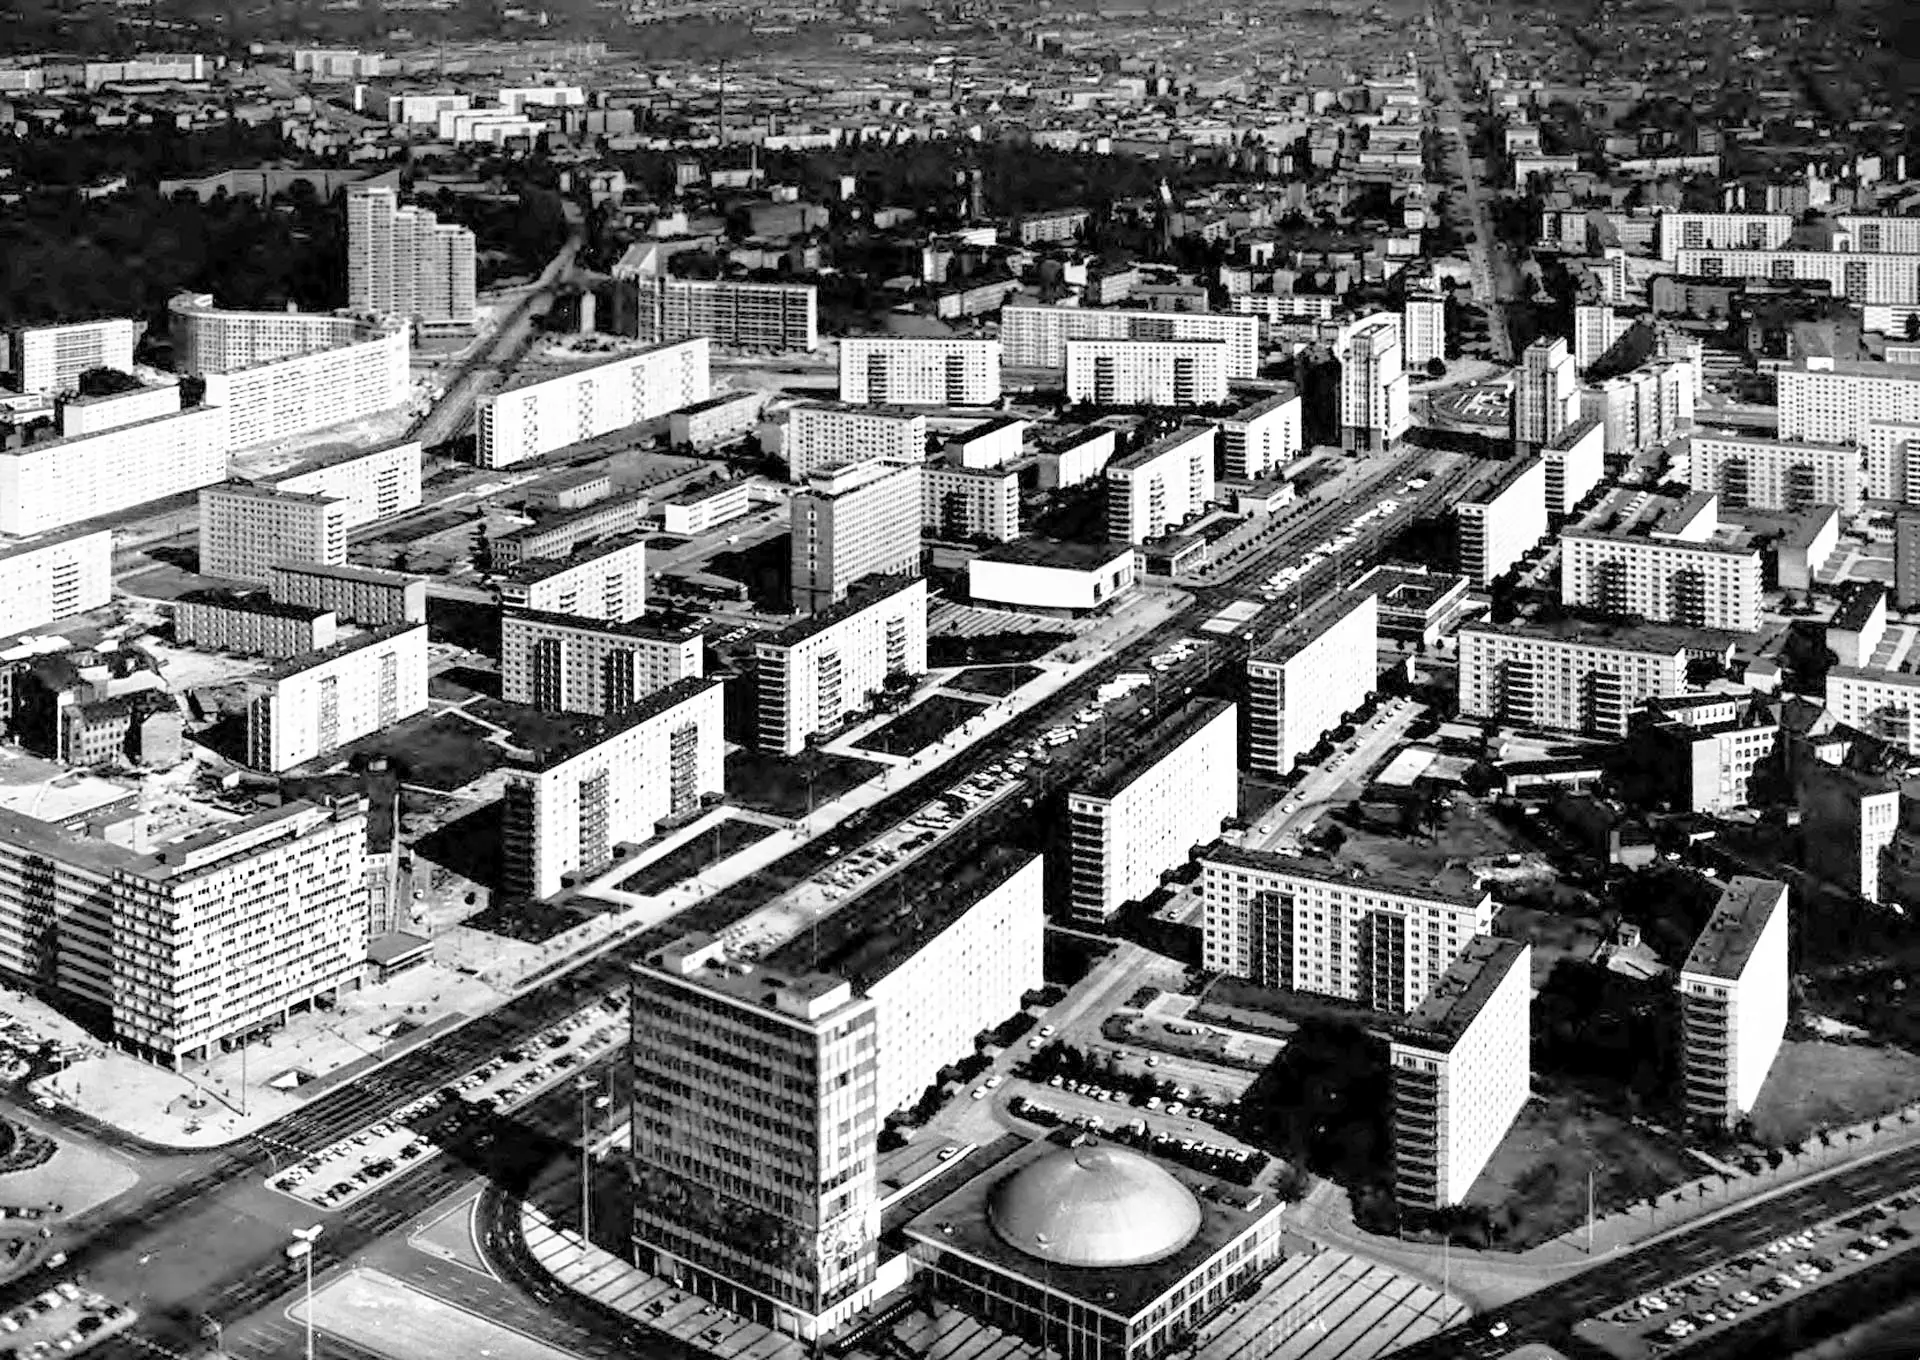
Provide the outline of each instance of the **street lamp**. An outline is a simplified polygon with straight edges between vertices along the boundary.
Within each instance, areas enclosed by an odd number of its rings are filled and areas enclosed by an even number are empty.
[[[313,1275],[313,1259],[316,1240],[323,1230],[324,1224],[316,1224],[307,1228],[293,1230],[293,1240],[285,1249],[288,1259],[305,1262],[305,1360],[314,1360]]]
[[[581,1234],[583,1250],[590,1242],[590,1158],[591,1124],[589,1097],[600,1088],[596,1079],[583,1075],[576,1078],[574,1085],[580,1099],[581,1134],[580,1151],[580,1188]]]

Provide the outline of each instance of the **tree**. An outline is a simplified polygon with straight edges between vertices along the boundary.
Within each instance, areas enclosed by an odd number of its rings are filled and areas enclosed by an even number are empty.
[[[1444,377],[1447,370],[1445,362],[1440,357],[1433,357],[1428,360],[1426,367],[1427,376],[1432,379],[1438,379]]]

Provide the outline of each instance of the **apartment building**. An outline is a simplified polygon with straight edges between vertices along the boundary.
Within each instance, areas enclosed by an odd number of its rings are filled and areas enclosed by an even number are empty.
[[[1343,329],[1334,352],[1342,367],[1340,409],[1343,447],[1349,450],[1383,451],[1398,441],[1410,426],[1409,381],[1404,369],[1400,318],[1395,314],[1375,313]]]
[[[660,346],[602,362],[552,378],[531,382],[481,399],[476,409],[476,460],[481,467],[505,467],[705,401],[712,395],[710,381],[711,341],[703,337]]]
[[[1258,377],[1261,359],[1258,317],[1207,312],[1009,305],[1001,308],[1000,335],[1005,364],[1019,368],[1069,369],[1070,341],[1156,342],[1217,342],[1225,346],[1224,371],[1232,381]]]
[[[1852,444],[1817,444],[1755,438],[1728,432],[1697,432],[1690,438],[1687,482],[1696,490],[1717,492],[1729,508],[1800,510],[1815,504],[1835,505],[1849,516],[1860,509],[1862,460],[1861,450]]]
[[[698,624],[664,624],[641,618],[624,621],[591,620],[568,614],[508,607],[501,619],[501,696],[509,702],[527,704],[550,711],[606,716],[621,713],[651,694],[686,679],[704,677],[704,629]]]
[[[1214,406],[1228,400],[1227,349],[1221,341],[1069,340],[1066,345],[1066,393],[1069,401],[1105,406]]]
[[[1862,495],[1867,498],[1894,501],[1904,505],[1920,500],[1920,423],[1869,419],[1867,423],[1861,479]]]
[[[1091,217],[1089,210],[1076,208],[1055,210],[1022,216],[1017,228],[1019,242],[1024,245],[1075,240],[1085,228]]]
[[[1461,1203],[1531,1095],[1531,946],[1523,942],[1482,936],[1472,939],[1443,973],[1423,1001],[1390,1033],[1388,1059],[1392,1077],[1392,1153],[1396,1201],[1409,1209],[1438,1210]]]
[[[338,639],[338,617],[334,613],[299,605],[277,603],[265,595],[207,588],[181,596],[174,604],[174,640],[180,646],[281,660],[333,647]]]
[[[1230,298],[1230,307],[1234,313],[1254,316],[1264,324],[1272,325],[1287,321],[1300,320],[1330,322],[1339,308],[1339,298],[1325,294],[1310,295],[1262,293],[1239,293]]]
[[[1775,252],[1786,246],[1792,235],[1795,219],[1791,213],[1726,213],[1671,212],[1658,215],[1656,237],[1660,259],[1670,262],[1679,262],[1685,252],[1709,250],[1747,252]],[[1769,277],[1768,271],[1760,270],[1756,277]],[[1682,267],[1680,273],[1695,272]]]
[[[228,413],[224,408],[204,406],[94,434],[47,440],[0,450],[0,534],[25,537],[111,515],[226,480],[228,473]]]
[[[277,774],[424,711],[427,703],[427,630],[425,624],[397,624],[379,628],[321,651],[292,658],[248,681],[247,764],[254,769]]]
[[[511,897],[542,900],[559,892],[572,875],[590,875],[612,863],[616,846],[650,840],[662,822],[696,815],[706,798],[723,792],[722,684],[718,680],[690,677],[662,688],[546,747],[526,767],[508,771],[503,799],[503,888]]]
[[[1233,479],[1258,480],[1280,471],[1303,452],[1303,400],[1294,384],[1282,384],[1280,390],[1239,409],[1219,423],[1226,475]]]
[[[601,539],[564,558],[526,560],[499,581],[497,588],[503,606],[621,623],[640,617],[646,609],[647,562],[645,534],[630,534]]]
[[[1563,620],[1554,622],[1467,623],[1458,631],[1459,707],[1462,716],[1494,720],[1525,728],[1563,730],[1624,738],[1634,713],[1648,700],[1684,694],[1691,640],[1683,629]]]
[[[184,292],[174,295],[168,302],[168,331],[174,347],[174,372],[192,376],[235,372],[286,359],[336,349],[388,332],[390,328],[372,323],[365,314],[225,309],[216,306],[213,294]]]
[[[793,482],[805,482],[814,472],[867,461],[921,462],[928,454],[926,414],[874,406],[853,406],[805,403],[792,407],[786,428],[784,452]]]
[[[276,479],[272,484],[278,491],[330,497],[342,503],[346,526],[349,530],[419,507],[422,503],[422,445],[416,440],[365,453],[355,453],[301,473]]]
[[[1201,852],[1205,969],[1268,986],[1325,995],[1396,1013],[1415,1012],[1472,938],[1492,932],[1493,896],[1455,870],[1420,879],[1377,871],[1364,874],[1328,862],[1244,849],[1220,841]]]
[[[1685,1107],[1689,1117],[1720,1127],[1731,1127],[1755,1105],[1783,1038],[1789,1012],[1788,886],[1772,879],[1738,876],[1730,880],[1680,970],[1678,984],[1682,1009]]]
[[[1603,449],[1607,455],[1630,454],[1665,445],[1692,427],[1698,368],[1689,360],[1654,360],[1625,374],[1581,389],[1580,414],[1598,421],[1603,428]]]
[[[0,547],[0,637],[8,637],[108,605],[112,590],[112,532],[104,529],[53,535],[41,540],[13,543]]]
[[[1250,651],[1247,663],[1248,766],[1255,771],[1280,777],[1290,773],[1296,761],[1343,721],[1345,714],[1361,707],[1379,678],[1380,598],[1373,591],[1354,591],[1320,603]]]
[[[573,512],[539,518],[532,524],[491,541],[488,545],[490,567],[497,572],[511,572],[533,561],[568,559],[586,546],[612,536],[631,535],[642,529],[650,505],[645,494],[608,497]]]
[[[676,449],[706,450],[716,448],[744,438],[754,431],[766,394],[753,391],[722,394],[671,413],[668,426],[670,444]]]
[[[1652,801],[1665,801],[1679,811],[1717,815],[1749,807],[1757,795],[1762,776],[1782,773],[1782,727],[1777,715],[1748,695],[1710,694],[1648,699],[1642,720],[1633,725],[1630,767]]]
[[[958,543],[983,539],[1007,543],[1019,537],[1020,474],[1011,468],[976,468],[929,462],[921,468],[921,521],[924,537]]]
[[[337,348],[262,363],[246,369],[205,374],[203,404],[229,411],[229,436],[236,449],[291,438],[305,433],[368,418],[406,403],[412,395],[409,336],[403,326],[391,325],[383,331],[370,326],[365,337]]]
[[[1886,854],[1901,832],[1902,791],[1900,782],[1891,776],[1808,759],[1796,764],[1795,789],[1801,824],[1802,864],[1809,873],[1873,903],[1886,896]],[[1842,723],[1837,708],[1828,709]]]
[[[1632,314],[1620,312],[1613,305],[1605,303],[1580,303],[1575,306],[1573,355],[1575,371],[1583,375],[1624,338],[1633,327],[1637,318]]]
[[[1405,362],[1409,370],[1423,372],[1433,360],[1445,361],[1446,355],[1446,308],[1444,298],[1438,295],[1412,294],[1405,299],[1401,314],[1406,353]]]
[[[981,470],[1001,468],[1022,458],[1030,422],[1022,417],[994,417],[951,436],[945,441],[944,454],[948,461],[963,468]]]
[[[1761,552],[1748,537],[1720,524],[1717,498],[1708,491],[1666,510],[1657,521],[1610,529],[1566,529],[1561,532],[1561,602],[1615,614],[1744,634],[1758,630],[1761,595]]]
[[[1071,912],[1077,920],[1092,923],[1110,922],[1126,903],[1143,898],[1159,885],[1161,874],[1185,864],[1194,846],[1212,841],[1237,810],[1237,706],[1227,701],[1199,699],[1162,718],[1110,762],[1068,788],[1067,801]]]
[[[917,574],[921,560],[922,472],[920,466],[870,462],[813,473],[804,487],[793,494],[790,508],[792,605],[796,613],[817,612],[844,598],[852,584],[872,575]]]
[[[1539,453],[1513,455],[1493,482],[1466,494],[1455,505],[1459,536],[1459,569],[1473,585],[1484,588],[1514,567],[1547,533],[1547,462]]]
[[[134,366],[133,352],[141,328],[132,318],[113,318],[85,322],[18,328],[8,333],[9,368],[24,393],[54,394],[71,390],[80,374],[99,367],[130,374]]]
[[[1161,538],[1204,512],[1214,494],[1213,454],[1216,431],[1211,424],[1188,423],[1148,445],[1110,461],[1106,467],[1107,535],[1110,542],[1142,544]]]
[[[848,713],[865,708],[890,674],[922,675],[926,670],[927,583],[922,577],[874,580],[756,644],[756,746],[763,751],[792,756],[804,750],[809,735],[833,731]]]
[[[342,621],[375,628],[391,625],[424,623],[426,615],[426,579],[384,570],[347,565],[331,566],[315,563],[282,561],[271,567],[269,589],[273,601],[335,613]]]
[[[1079,485],[1100,476],[1118,448],[1118,435],[1114,429],[1098,426],[1057,426],[1036,431],[1038,483],[1042,489],[1054,489]]]
[[[6,809],[0,816],[0,969],[102,1018],[116,1048],[174,1069],[209,1058],[221,1043],[253,1034],[318,1001],[333,1002],[357,986],[367,963],[367,809],[356,797],[319,805],[298,801],[157,843],[145,838],[140,818],[131,816],[86,835]]]
[[[1583,415],[1542,448],[1541,457],[1545,465],[1545,497],[1549,520],[1570,518],[1581,502],[1599,485],[1605,470],[1604,432],[1599,421]]]
[[[771,352],[814,351],[818,347],[817,290],[814,285],[658,277],[622,281],[615,286],[635,289],[636,338],[661,345],[703,336],[731,348]]]
[[[1765,251],[1680,250],[1677,262],[1679,274],[1732,279],[1769,279],[1777,281],[1825,282],[1835,295],[1856,306],[1875,305],[1912,306],[1920,302],[1920,255],[1838,251],[1771,250]]]
[[[54,422],[57,435],[64,438],[96,434],[144,421],[177,414],[182,408],[179,382],[173,381],[121,392],[82,397],[76,393],[55,398]]]
[[[1867,447],[1873,423],[1920,424],[1920,367],[1810,356],[1777,371],[1778,437],[1783,441]]]
[[[996,340],[878,337],[847,337],[840,342],[839,401],[859,405],[951,406],[993,406],[1001,400],[1001,344]]]
[[[198,563],[201,574],[226,579],[267,582],[276,563],[290,559],[337,566],[346,563],[346,501],[326,496],[284,491],[242,482],[232,482],[202,490],[199,499]]]
[[[1920,754],[1920,675],[1909,672],[1836,665],[1828,672],[1827,709],[1837,720],[1887,742],[1910,755]]]
[[[1904,512],[1895,517],[1895,570],[1893,584],[1893,594],[1896,607],[1902,610],[1910,610],[1920,605],[1920,513]]]
[[[1580,396],[1573,356],[1563,339],[1536,340],[1525,349],[1520,367],[1515,371],[1512,404],[1514,445],[1517,453],[1534,453],[1553,441],[1580,417]]]
[[[476,316],[476,240],[468,228],[440,223],[435,214],[425,208],[400,206],[396,188],[384,185],[360,184],[347,186],[347,231],[348,307],[356,311],[415,320],[426,326],[471,326]]]
[[[1896,216],[1841,214],[1832,219],[1836,232],[1835,249],[1852,249],[1862,253],[1885,253],[1920,255],[1920,219]]]
[[[877,1002],[856,995],[849,981],[810,971],[795,974],[733,960],[717,938],[690,934],[655,952],[633,968],[633,1248],[638,1265],[765,1327],[805,1339],[823,1338],[871,1303],[879,1232],[877,1141],[879,1129]],[[718,1201],[754,1206],[752,1214],[713,1215],[705,1206]]]

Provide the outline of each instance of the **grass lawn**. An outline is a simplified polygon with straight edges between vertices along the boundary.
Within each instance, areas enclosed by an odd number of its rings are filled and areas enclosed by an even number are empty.
[[[1188,1018],[1193,1021],[1277,1037],[1287,1037],[1297,1032],[1301,1020],[1319,1020],[1362,1027],[1381,1024],[1381,1014],[1355,1003],[1300,991],[1266,988],[1242,979],[1224,976],[1211,980]]]
[[[1348,835],[1340,850],[1339,861],[1358,867],[1363,872],[1383,872],[1389,877],[1437,875],[1443,869],[1477,857],[1521,853],[1536,849],[1514,830],[1493,816],[1490,807],[1472,802],[1455,802],[1449,806],[1439,830],[1432,838],[1424,836],[1403,837],[1374,830],[1343,827]]]
[[[1677,1146],[1608,1113],[1588,1107],[1576,1094],[1552,1094],[1528,1102],[1471,1188],[1464,1203],[1489,1209],[1494,1223],[1510,1225],[1498,1241],[1504,1250],[1520,1251],[1550,1240],[1586,1222],[1589,1173],[1593,1172],[1594,1204],[1597,1214],[1644,1205],[1646,1198],[1691,1180],[1700,1172]]]
[[[1775,1146],[1802,1141],[1820,1129],[1870,1119],[1920,1100],[1920,1058],[1902,1049],[1816,1040],[1790,1040],[1782,1045],[1750,1116],[1759,1141]]]
[[[1532,982],[1536,989],[1544,985],[1558,962],[1565,957],[1584,962],[1591,960],[1602,941],[1599,921],[1591,916],[1542,909],[1529,903],[1509,903],[1500,907],[1495,926],[1496,933],[1506,938],[1527,941],[1532,945]]]
[[[857,748],[900,756],[910,756],[937,743],[986,710],[985,704],[942,694],[934,694],[852,744]]]
[[[1043,673],[1038,667],[1028,665],[973,666],[962,671],[946,684],[947,689],[996,697],[1005,697]]]
[[[358,741],[325,757],[329,761],[375,754],[388,756],[399,770],[405,782],[443,791],[456,790],[506,763],[505,753],[485,740],[487,732],[456,716],[444,715],[420,715]]]
[[[708,866],[772,834],[773,827],[729,817],[663,856],[642,867],[616,886],[625,891],[646,894],[653,894],[693,876]]]
[[[728,754],[725,765],[725,786],[731,800],[740,805],[790,819],[804,818],[809,812],[809,774],[812,778],[812,806],[821,806],[876,775],[883,767],[876,763],[817,750],[807,751],[793,757],[783,757],[745,749]]]

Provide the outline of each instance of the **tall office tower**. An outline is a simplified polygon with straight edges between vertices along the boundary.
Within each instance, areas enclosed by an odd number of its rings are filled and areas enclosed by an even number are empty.
[[[1689,1116],[1728,1128],[1753,1107],[1780,1046],[1789,1012],[1789,916],[1786,884],[1771,879],[1737,876],[1728,881],[1714,910],[1680,970],[1678,982],[1682,1006],[1685,1103]]]
[[[879,1126],[877,1005],[841,978],[733,962],[719,939],[691,934],[655,952],[632,969],[634,1250],[638,1264],[773,1330],[812,1340],[827,1334],[868,1302],[876,1270],[879,1223],[876,1157]]]
[[[1410,1208],[1435,1209],[1460,1203],[1530,1097],[1530,945],[1483,936],[1473,939],[1444,973],[1424,1001],[1388,1038],[1393,1084],[1392,1131],[1395,1199]]]
[[[798,613],[813,613],[844,599],[851,584],[869,576],[917,573],[921,556],[921,468],[875,460],[815,473],[790,499],[792,608]]]
[[[8,334],[9,366],[21,391],[28,393],[55,393],[68,390],[80,374],[95,367],[131,373],[137,329],[132,319],[116,318],[96,321],[16,329]]]
[[[1403,305],[1402,316],[1406,348],[1405,362],[1410,370],[1423,371],[1432,360],[1444,360],[1446,346],[1445,301],[1441,296],[1432,294],[1415,294],[1407,297]]]
[[[353,310],[413,319],[425,324],[471,324],[475,317],[474,237],[466,228],[439,224],[436,215],[424,208],[400,206],[396,188],[384,185],[352,185],[347,190],[348,244],[348,307]]]
[[[1513,406],[1513,435],[1516,451],[1533,454],[1551,442],[1580,417],[1580,398],[1574,359],[1563,339],[1540,340],[1528,346],[1514,375]]]
[[[1620,314],[1613,305],[1603,303],[1597,304],[1583,303],[1575,307],[1575,323],[1574,356],[1576,373],[1584,374],[1608,352],[1635,324],[1634,316]]]
[[[1336,346],[1336,355],[1342,367],[1341,392],[1342,445],[1349,450],[1383,451],[1399,440],[1410,425],[1408,378],[1404,371],[1400,318],[1392,313],[1378,313],[1358,321],[1343,332]]]

